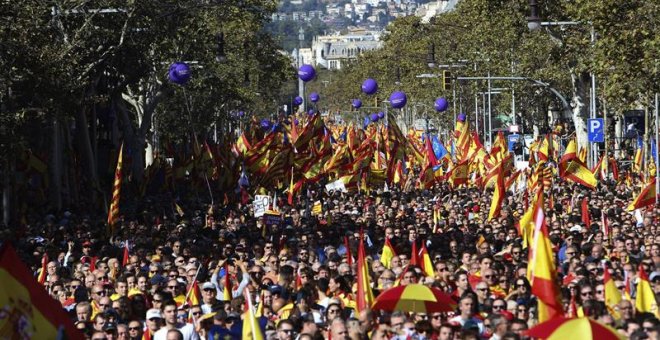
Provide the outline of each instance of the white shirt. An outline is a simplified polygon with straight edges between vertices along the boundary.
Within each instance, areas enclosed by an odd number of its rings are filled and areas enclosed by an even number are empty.
[[[200,340],[199,335],[195,332],[193,324],[177,324],[176,327],[183,335],[183,340]],[[166,340],[169,329],[167,327],[163,327],[154,334],[153,339],[156,340]]]

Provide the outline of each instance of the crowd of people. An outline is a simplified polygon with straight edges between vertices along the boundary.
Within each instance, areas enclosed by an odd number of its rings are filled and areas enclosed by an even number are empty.
[[[138,216],[122,216],[111,238],[101,221],[78,210],[31,220],[27,228],[4,235],[13,240],[26,262],[38,277],[44,252],[50,257],[43,289],[59,302],[87,339],[241,339],[246,308],[253,308],[265,339],[527,339],[526,331],[538,322],[538,305],[527,277],[528,251],[516,227],[525,211],[525,192],[508,192],[499,217],[487,221],[492,192],[475,189],[452,189],[442,182],[428,190],[373,189],[368,193],[326,192],[321,186],[306,188],[291,207],[281,198],[276,207],[283,217],[281,224],[267,224],[263,218],[255,218],[252,204],[206,205],[183,205],[184,216],[148,211]],[[617,330],[621,335],[634,339],[658,339],[660,324],[655,314],[635,310],[635,286],[640,268],[645,269],[656,295],[660,290],[660,238],[656,221],[660,209],[652,207],[631,214],[624,209],[633,197],[633,187],[611,181],[601,181],[597,190],[585,190],[574,184],[557,181],[545,192],[554,199],[552,208],[546,199],[546,220],[557,266],[557,276],[566,315],[586,315]],[[375,296],[393,286],[418,283],[441,289],[456,301],[454,312],[418,313],[366,309],[357,311],[356,254],[361,230],[364,234],[370,281]],[[413,245],[419,250],[424,243],[434,266],[432,277],[410,263]],[[603,273],[608,270],[623,298],[613,309],[605,304]],[[386,238],[396,253],[387,264],[380,260]],[[587,199],[591,225],[584,225],[580,203]],[[321,202],[321,210],[311,209],[316,201]],[[605,214],[609,227],[601,225]]]

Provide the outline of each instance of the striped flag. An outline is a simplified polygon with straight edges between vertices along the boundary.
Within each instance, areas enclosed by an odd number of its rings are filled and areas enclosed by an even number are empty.
[[[387,238],[386,237],[385,242],[381,253],[380,260],[384,267],[389,268],[387,269],[391,268],[391,261],[394,256],[396,256],[396,253],[390,242],[391,241]]]
[[[47,275],[47,265],[49,261],[48,255],[45,251],[43,257],[42,255],[41,266],[41,270],[38,277],[38,282],[42,285],[45,283]]]
[[[627,208],[628,211],[632,211],[654,204],[656,201],[656,182],[657,181],[653,180],[648,183],[637,197],[630,204]]]
[[[370,282],[368,264],[366,260],[366,253],[364,247],[364,236],[362,230],[360,233],[358,250],[357,269],[357,303],[356,305],[358,313],[368,308],[373,304],[374,298]]]
[[[129,241],[127,240],[126,239],[125,243],[122,262],[122,267],[124,267],[124,269],[129,262],[129,255],[130,257],[129,250]]]
[[[110,234],[114,234],[114,226],[118,220],[119,216],[119,207],[122,178],[123,149],[123,143],[121,144],[116,168],[114,182],[113,186],[112,199],[109,211],[107,224],[108,223]]]
[[[6,241],[0,248],[0,303],[2,307],[0,315],[0,339],[63,339],[65,333],[67,339],[84,339],[83,334],[75,328],[70,318],[62,308],[61,304],[50,297],[47,291],[36,282],[32,274],[21,260],[13,247]]]
[[[534,249],[532,258],[529,264],[532,274],[531,279],[532,293],[538,297],[538,319],[540,323],[564,315],[562,301],[557,298],[561,295],[560,290],[556,282],[556,267],[554,261],[554,257],[548,233],[548,229],[545,220],[543,200],[543,191],[539,191],[538,195],[534,220],[535,230]]]

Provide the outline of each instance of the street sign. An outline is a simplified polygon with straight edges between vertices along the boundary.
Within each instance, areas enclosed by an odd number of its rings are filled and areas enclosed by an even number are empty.
[[[518,134],[511,134],[507,136],[508,140],[508,150],[511,152],[513,152],[514,146],[515,143],[519,141],[520,135]]]
[[[598,142],[604,142],[604,120],[601,118],[596,118],[592,119],[588,119],[588,140],[593,143]]]

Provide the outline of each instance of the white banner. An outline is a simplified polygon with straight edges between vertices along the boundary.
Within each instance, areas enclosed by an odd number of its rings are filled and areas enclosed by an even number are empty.
[[[259,217],[263,216],[268,208],[270,203],[271,197],[267,195],[256,195],[253,202],[254,215],[255,217]]]

